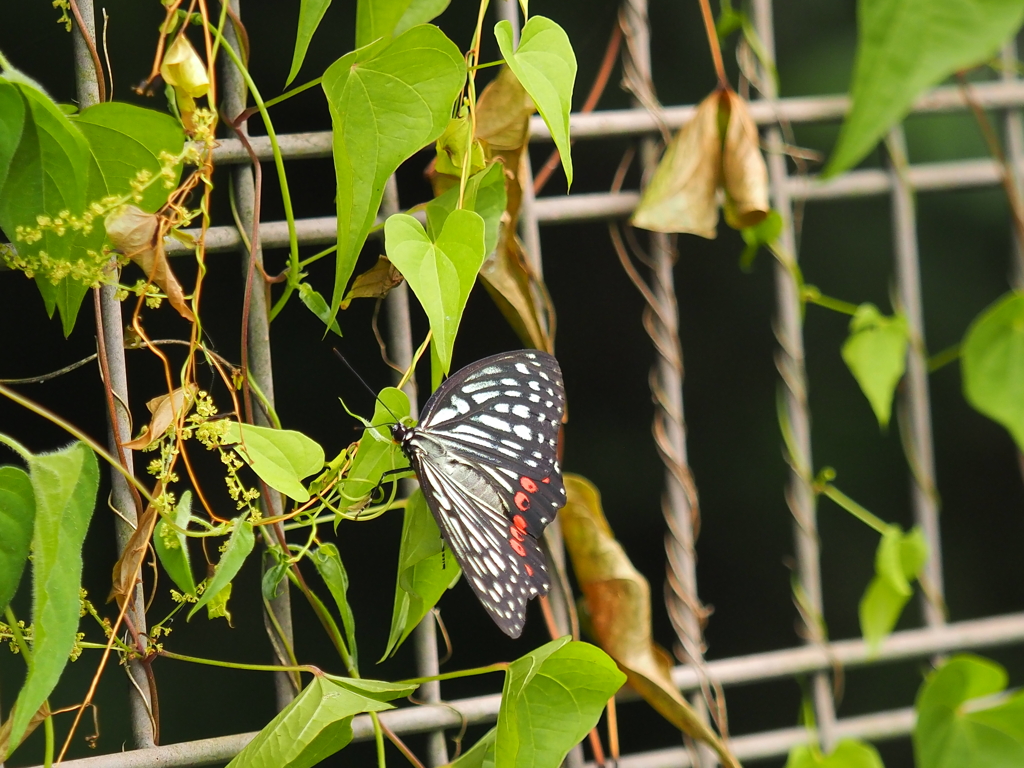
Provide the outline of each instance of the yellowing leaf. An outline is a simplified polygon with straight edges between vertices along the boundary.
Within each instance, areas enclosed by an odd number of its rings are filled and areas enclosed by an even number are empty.
[[[142,450],[157,440],[161,438],[183,413],[187,413],[191,407],[197,388],[193,382],[186,387],[176,389],[172,394],[159,396],[147,402],[147,407],[152,415],[147,431],[134,440],[123,444],[124,447],[133,450]]]
[[[746,102],[731,90],[722,91],[722,111],[727,112],[728,118],[722,162],[722,182],[726,197],[724,210],[727,222],[733,229],[742,229],[756,225],[765,219],[770,209],[768,191],[768,177],[766,165],[760,150],[758,129],[750,114]]]

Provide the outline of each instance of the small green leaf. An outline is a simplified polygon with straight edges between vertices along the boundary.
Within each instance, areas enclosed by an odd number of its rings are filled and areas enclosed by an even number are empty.
[[[331,3],[331,0],[300,0],[299,18],[294,51],[289,73],[285,83],[285,87],[291,84],[301,68],[312,38]]]
[[[497,727],[491,729],[471,748],[450,764],[450,768],[494,768],[495,762],[495,748],[497,732]]]
[[[433,243],[419,222],[408,214],[394,214],[385,223],[385,247],[389,259],[406,279],[427,315],[444,373],[450,370],[455,337],[470,293],[485,257],[485,224],[478,213],[462,209],[449,214],[437,239]]]
[[[238,422],[230,422],[224,440],[224,444],[236,444],[236,451],[261,479],[274,489],[299,502],[309,501],[310,495],[300,481],[323,468],[325,456],[322,448],[316,442],[299,432],[245,424],[242,431]]]
[[[740,259],[740,267],[745,273],[751,269],[760,247],[769,247],[781,236],[783,225],[782,218],[776,210],[770,210],[765,218],[760,223],[741,229],[741,235],[745,243],[745,247]]]
[[[379,393],[372,421],[365,422],[366,427],[360,440],[353,463],[339,489],[343,497],[353,502],[364,499],[378,484],[384,472],[408,465],[399,447],[392,438],[388,425],[410,418],[410,408],[408,397],[401,390],[389,387]]]
[[[299,296],[303,304],[326,325],[328,329],[336,334],[340,337],[342,333],[336,319],[332,319],[330,307],[320,293],[315,290],[307,283],[300,283],[299,288]]]
[[[322,85],[330,105],[333,127],[333,150],[337,183],[338,244],[335,279],[331,303],[331,317],[337,313],[360,252],[379,209],[386,180],[407,159],[440,136],[449,121],[454,100],[461,92],[466,73],[465,61],[459,49],[437,27],[422,25],[413,27],[393,40],[384,39],[353,51],[332,64],[324,74]]]
[[[36,517],[32,542],[33,564],[32,659],[26,679],[16,702],[9,739],[9,745],[18,745],[31,718],[53,691],[68,661],[76,639],[80,616],[80,591],[82,578],[82,549],[93,512],[99,484],[99,469],[95,454],[84,443],[76,442],[58,452],[34,456],[28,463],[36,507]]]
[[[333,543],[324,542],[312,554],[313,563],[324,580],[339,610],[345,631],[349,653],[352,659],[353,666],[358,667],[358,656],[356,640],[354,615],[347,598],[349,583],[348,575],[338,549]]]
[[[785,768],[885,768],[878,751],[870,744],[847,739],[839,742],[830,755],[824,756],[816,745],[803,745],[793,748],[790,752]]]
[[[324,677],[336,684],[356,693],[371,699],[382,702],[387,702],[406,697],[414,693],[419,686],[418,684],[407,684],[363,678],[352,678],[325,674]]]
[[[507,207],[507,196],[505,186],[504,165],[500,162],[494,162],[485,169],[471,176],[467,181],[462,207],[476,212],[484,221],[484,252],[489,257],[497,247],[501,218]],[[441,232],[448,217],[458,207],[459,186],[453,187],[427,204],[426,211],[428,236],[435,241]]]
[[[891,416],[892,402],[897,385],[904,374],[909,333],[905,317],[900,312],[891,317],[882,316],[874,305],[866,303],[859,306],[850,324],[850,335],[842,347],[842,356],[869,401],[879,423],[883,428],[887,426]]]
[[[571,748],[581,741],[596,724],[609,698],[624,684],[625,676],[610,657],[595,646],[564,637],[550,642],[512,663],[507,671],[498,719],[495,753],[495,768],[557,768]]]
[[[569,188],[573,179],[569,125],[573,89],[577,70],[577,62],[567,34],[557,23],[543,16],[532,16],[523,28],[518,48],[513,50],[512,26],[508,20],[499,21],[495,28],[494,33],[504,60],[533,100],[545,122],[559,151]]]
[[[891,633],[903,610],[913,593],[911,581],[917,579],[927,560],[928,550],[922,530],[916,526],[905,535],[899,526],[891,524],[883,535],[876,553],[875,566],[876,573],[860,602],[859,613],[862,634],[872,653],[876,653],[884,639]]]
[[[1024,765],[1024,694],[1018,693],[1002,704],[978,711],[970,711],[964,706],[969,700],[1002,692],[1007,684],[1007,672],[998,664],[978,656],[963,654],[954,657],[927,677],[916,700],[917,720],[913,735],[914,751],[918,768],[1009,767]]]
[[[196,586],[191,568],[187,535],[176,530],[167,520],[159,520],[154,529],[154,548],[161,563],[177,587],[185,593],[195,596]],[[182,529],[187,529],[191,516],[191,507],[192,495],[190,490],[184,490],[171,518],[174,525]]]
[[[976,410],[1000,424],[1010,432],[1020,450],[1024,451],[1024,293],[1010,292],[983,311],[972,323],[962,344],[961,361],[965,398]]]
[[[212,596],[206,604],[207,612],[207,618],[211,620],[219,618],[225,618],[230,626],[232,622],[232,617],[228,607],[233,588],[233,584],[229,583]]]
[[[193,606],[188,615],[189,621],[198,610],[211,601],[230,585],[254,547],[255,541],[252,523],[248,520],[236,519],[235,527],[213,575],[199,599]]]
[[[399,35],[416,25],[423,24],[432,20],[446,9],[451,0],[358,0],[356,15],[356,47],[360,48],[382,38]]]
[[[359,692],[355,688],[324,676],[317,676],[300,694],[265,727],[229,764],[229,768],[310,768],[345,747],[352,739],[351,721],[355,714],[388,710],[395,708],[386,702]]]
[[[1000,46],[1019,29],[1024,13],[1024,4],[1014,0],[858,0],[858,47],[854,74],[850,90],[852,105],[842,127],[838,143],[825,172],[830,177],[857,164],[887,131],[907,114],[914,100],[927,89],[938,84],[952,74],[984,62],[996,54]]]
[[[393,613],[388,645],[382,658],[386,658],[397,650],[445,592],[455,584],[461,574],[461,570],[453,555],[445,554],[441,534],[421,492],[418,488],[408,499],[405,509]]]
[[[30,477],[24,470],[14,466],[1,466],[0,471],[0,615],[6,609],[17,590],[25,566],[28,560],[35,516],[35,501]]]

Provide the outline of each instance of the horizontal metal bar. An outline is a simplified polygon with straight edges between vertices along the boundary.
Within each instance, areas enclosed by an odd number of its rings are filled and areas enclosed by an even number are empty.
[[[837,739],[860,739],[874,742],[906,736],[912,732],[917,718],[912,708],[905,708],[836,720],[835,731]],[[792,748],[813,741],[805,727],[795,727],[735,737],[727,742],[737,760],[750,761],[786,755]],[[618,761],[619,768],[689,768],[692,764],[685,748],[678,747],[623,756]],[[591,762],[586,768],[596,768]]]
[[[783,120],[793,123],[808,123],[841,119],[849,109],[849,99],[845,94],[819,97],[784,98],[775,102],[757,101],[750,103],[751,116],[757,123],[765,125]],[[638,135],[658,131],[658,124],[646,110],[630,109],[575,113],[570,116],[570,132],[574,139],[583,139]],[[1024,106],[1024,81],[994,81],[972,84],[972,92],[981,107],[995,109]],[[287,159],[307,159],[331,156],[331,131],[280,135],[278,139],[283,157]],[[947,86],[933,90],[916,101],[912,111],[916,113],[940,113],[967,109],[968,105],[959,86]],[[238,139],[222,139],[213,154],[216,163],[247,163],[249,156]],[[677,129],[690,120],[697,109],[692,105],[664,108],[662,115],[668,128]],[[530,121],[531,142],[551,142],[550,133],[540,116],[534,116]],[[251,137],[250,142],[261,162],[273,157],[268,137]]]
[[[956,650],[975,649],[1024,642],[1024,612],[951,624],[940,628],[902,631],[888,638],[876,656],[870,656],[862,640],[831,642],[826,653],[813,647],[801,647],[708,662],[708,676],[724,685],[752,683],[829,668],[836,663],[849,667],[913,659]],[[257,734],[245,733],[64,762],[65,768],[181,768],[227,762]],[[500,693],[434,705],[408,707],[380,714],[382,720],[396,733],[419,733],[440,728],[459,728],[465,720],[469,725],[494,721],[500,706]],[[783,754],[807,738],[805,729],[796,728],[733,738],[732,745],[741,759]],[[863,738],[877,739],[909,733],[913,723],[890,725],[891,712],[840,721],[837,732],[842,737],[847,726]],[[645,768],[664,765],[689,765],[680,761],[681,750],[668,750],[622,759],[621,764]],[[700,687],[695,669],[677,666],[672,673],[673,680],[682,690],[695,690]],[[365,740],[372,737],[372,723],[367,715],[353,718],[354,740]],[[675,762],[631,763],[626,760],[659,759],[663,754]]]
[[[543,224],[569,223],[624,218],[632,214],[639,201],[639,192],[628,191],[615,193],[593,193],[537,198],[535,208],[538,221]],[[911,187],[920,192],[998,186],[1002,179],[1002,169],[996,161],[989,159],[975,159],[914,165],[907,169]],[[833,179],[823,181],[819,176],[789,176],[785,183],[792,199],[821,200],[888,194],[892,186],[892,176],[884,170],[867,169],[849,172]],[[303,245],[330,245],[336,240],[336,219],[332,217],[296,219],[297,240]],[[206,244],[208,253],[235,251],[241,247],[241,240],[235,227],[221,226],[207,229]],[[264,248],[286,248],[288,244],[287,224],[281,220],[261,224],[260,234]],[[169,255],[181,255],[191,250],[178,241],[168,240],[166,248]],[[187,230],[191,235],[198,236],[199,230]]]

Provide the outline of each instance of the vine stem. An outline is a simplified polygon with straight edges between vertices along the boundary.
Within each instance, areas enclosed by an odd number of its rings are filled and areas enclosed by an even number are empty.
[[[446,673],[433,676],[413,678],[399,681],[398,685],[420,685],[424,683],[436,681],[441,681],[485,674],[495,672],[502,672],[507,671],[510,666],[508,662],[499,662],[491,665]]]
[[[883,536],[889,528],[889,524],[872,513],[831,484],[827,483],[816,489],[821,493],[868,526]]]
[[[720,44],[709,0],[699,0],[703,20],[720,90],[727,89],[729,85],[725,70]]]
[[[280,672],[284,671],[295,672],[305,672],[319,676],[325,674],[318,667],[311,665],[297,665],[289,666],[273,664],[272,665],[252,664],[224,661],[186,655],[164,650],[157,650],[156,655],[167,658],[185,662],[203,665],[251,671],[272,672]]]
[[[476,100],[475,79],[479,58],[483,23],[490,0],[481,0],[479,7],[477,23],[474,33],[471,49],[467,57],[467,68],[468,72],[467,91],[470,124],[469,139],[464,157],[460,177],[460,187],[457,208],[463,208],[465,191],[468,180],[472,151],[476,133]]]

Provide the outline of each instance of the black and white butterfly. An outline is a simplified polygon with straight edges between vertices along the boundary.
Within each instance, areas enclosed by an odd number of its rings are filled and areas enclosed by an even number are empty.
[[[564,390],[559,363],[549,354],[534,350],[521,350],[484,358],[456,372],[439,387],[426,403],[418,426],[392,425],[391,432],[414,470],[433,516],[477,597],[500,628],[513,639],[521,636],[528,600],[548,592],[551,582],[538,539],[567,499],[556,452],[564,407]]]

